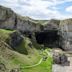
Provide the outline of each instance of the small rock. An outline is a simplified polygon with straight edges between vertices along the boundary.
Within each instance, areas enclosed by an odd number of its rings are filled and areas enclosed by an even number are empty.
[[[56,52],[56,53],[53,54],[53,62],[57,64],[60,64],[60,54]]]
[[[17,31],[16,31],[11,34],[10,35],[11,38],[7,40],[7,42],[10,46],[14,48],[19,45],[22,41],[24,39],[20,36],[22,35]]]

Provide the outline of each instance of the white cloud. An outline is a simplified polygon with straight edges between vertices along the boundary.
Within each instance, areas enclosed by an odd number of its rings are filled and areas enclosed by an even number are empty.
[[[55,5],[60,4],[67,2],[72,2],[72,0],[53,0],[54,4],[55,3],[57,4]]]
[[[72,13],[72,6],[70,6],[66,8],[66,11]]]
[[[19,1],[17,0],[4,0],[5,2],[10,3],[17,3]]]
[[[25,16],[29,16],[35,19],[49,19],[54,18],[63,19],[69,17],[71,17],[71,15],[64,15],[60,13],[57,9],[56,5],[61,4],[65,2],[71,2],[72,0],[2,0],[2,4],[0,0],[0,3],[1,5],[12,8],[15,12],[21,15]],[[67,8],[66,10],[68,11],[72,11],[72,8]]]

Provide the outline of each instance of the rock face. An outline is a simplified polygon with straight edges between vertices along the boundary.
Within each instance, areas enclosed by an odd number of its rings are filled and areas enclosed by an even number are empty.
[[[38,32],[35,33],[37,34],[35,34],[37,42],[41,44],[43,43],[44,45],[51,48],[55,47],[59,47],[59,39],[58,30],[59,26],[58,23],[59,25],[59,20],[50,20],[44,27],[42,31]]]
[[[18,30],[23,33],[30,33],[28,34],[30,38],[31,36],[31,35],[34,31],[35,35],[37,32],[38,35],[36,35],[38,38],[39,40],[41,38],[42,41],[40,42],[43,43],[47,46],[52,47],[60,47],[65,50],[72,50],[72,27],[71,29],[72,25],[72,19],[61,20],[57,20],[51,19],[53,20],[43,21],[42,21],[39,23],[40,22],[27,17],[22,17],[13,12],[11,9],[4,7],[0,6],[0,28],[3,29]],[[42,23],[43,24],[44,21],[44,23],[45,24],[46,22],[46,25],[44,25],[39,24]]]
[[[32,32],[36,31],[40,31],[40,27],[42,27],[40,25],[32,21],[28,20],[24,20],[21,18],[17,17],[17,29],[24,32],[25,30],[25,32],[28,31]]]
[[[24,32],[25,31],[39,31],[40,29],[40,25],[39,25],[33,21],[32,21],[28,19],[24,19],[24,17],[22,17],[14,13],[11,9],[0,6],[0,28],[9,29],[16,29]]]
[[[14,48],[19,45],[22,41],[23,39],[20,33],[16,31],[14,32],[11,34],[10,33],[10,37],[7,41],[8,44],[13,48]]]
[[[50,30],[58,30],[59,26],[60,20],[55,20],[53,19],[49,21],[48,22],[44,27],[44,30],[47,30],[45,31]]]
[[[68,51],[69,49],[69,51],[72,50],[72,19],[69,19],[61,21],[59,26],[60,28],[60,33],[59,31],[60,39],[60,45],[62,48],[63,49]]]
[[[14,27],[15,21],[15,14],[11,9],[0,6],[0,28],[11,29],[15,28]]]

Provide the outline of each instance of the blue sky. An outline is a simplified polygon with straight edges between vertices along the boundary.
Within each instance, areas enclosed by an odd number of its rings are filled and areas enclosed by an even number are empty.
[[[56,18],[57,19],[61,19],[72,18],[72,0],[0,0],[0,5],[10,8],[15,12],[23,16],[28,16],[34,19],[52,19]]]

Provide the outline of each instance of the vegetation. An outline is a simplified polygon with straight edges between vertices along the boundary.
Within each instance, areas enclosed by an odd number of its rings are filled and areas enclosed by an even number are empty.
[[[29,38],[25,37],[24,36],[24,40],[21,42],[22,43],[15,48],[18,50],[24,52],[24,54],[22,54],[15,50],[11,49],[9,45],[4,41],[8,38],[9,38],[10,34],[14,32],[14,31],[7,30],[1,29],[0,30],[0,63],[6,64],[5,65],[7,69],[7,72],[11,70],[12,69],[17,68],[21,69],[21,72],[51,72],[52,68],[52,60],[51,55],[50,57],[47,53],[47,51],[49,52],[49,50],[48,50],[44,50],[36,48],[37,46],[40,47],[38,45],[36,46],[35,47],[33,43],[32,45],[32,42]],[[32,67],[24,68],[28,66],[30,66]],[[45,56],[48,58],[44,59],[44,57]],[[40,61],[41,59],[41,63]]]

